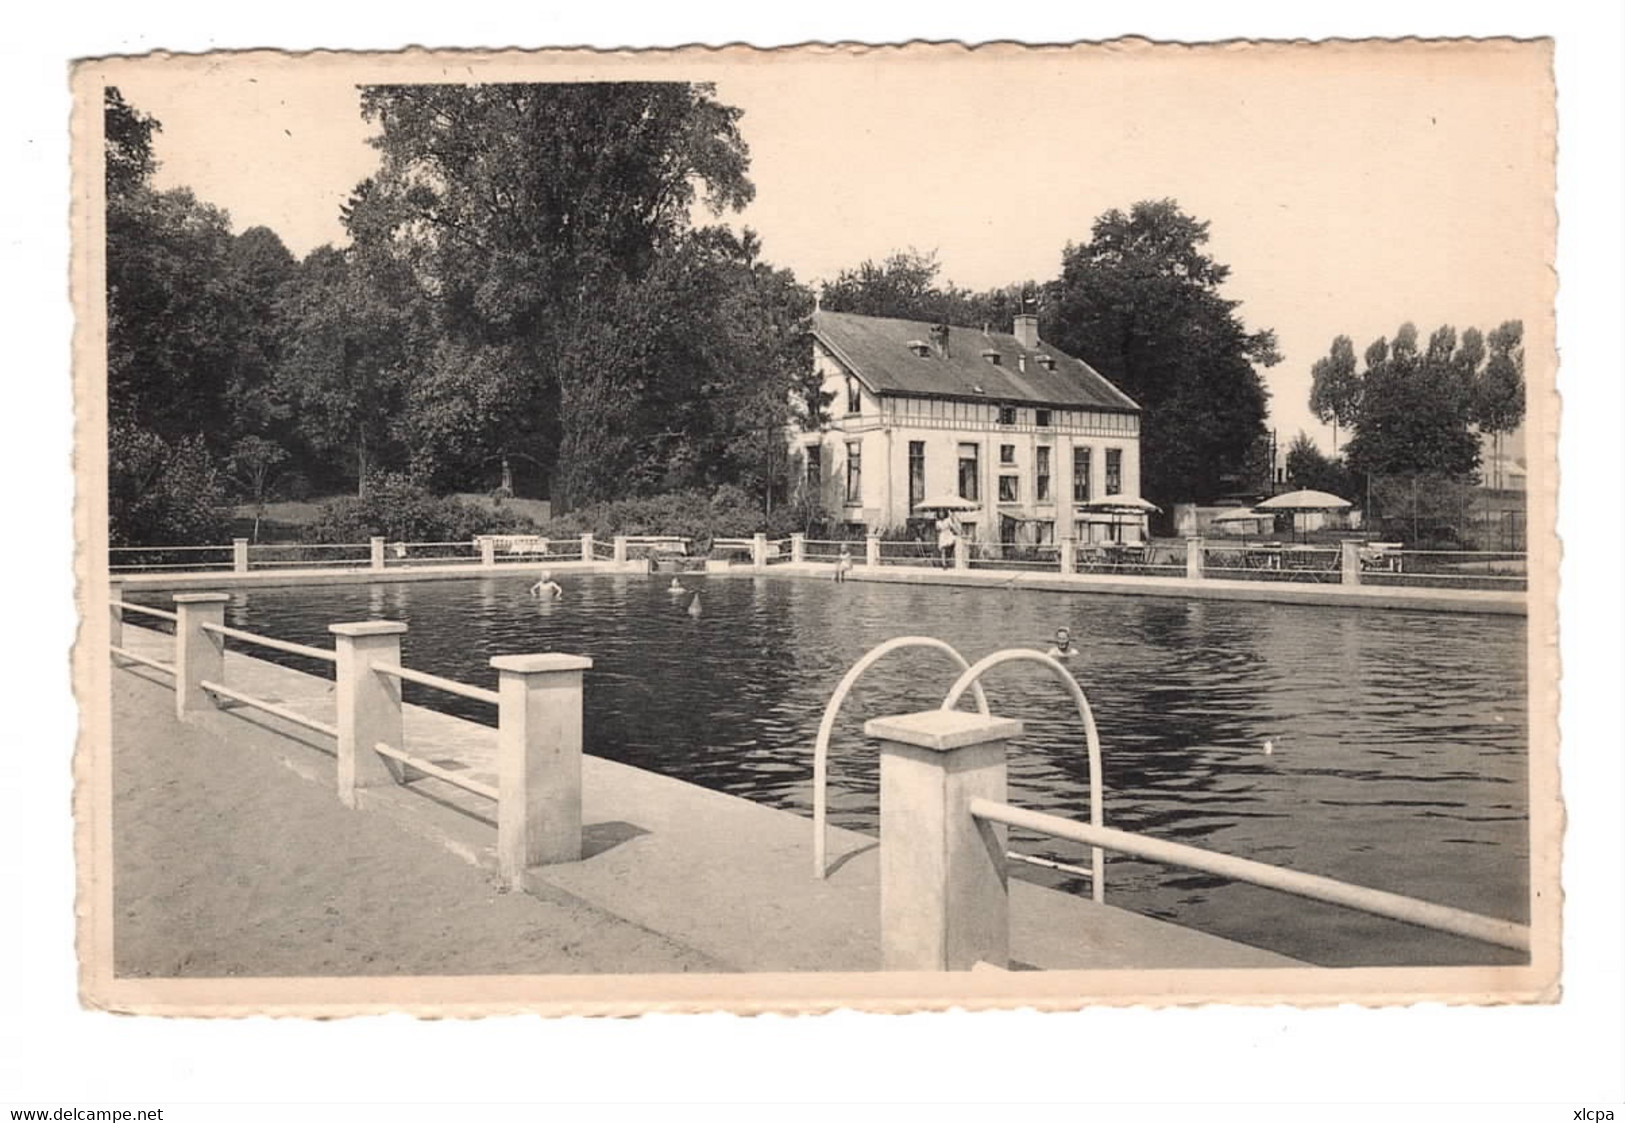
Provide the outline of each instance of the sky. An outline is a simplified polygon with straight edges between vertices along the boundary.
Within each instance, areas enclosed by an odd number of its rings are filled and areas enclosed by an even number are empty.
[[[740,108],[757,198],[734,222],[759,232],[767,259],[811,283],[903,247],[937,252],[944,280],[973,289],[1057,276],[1064,245],[1085,240],[1101,212],[1167,196],[1210,226],[1209,252],[1233,270],[1224,290],[1250,329],[1274,329],[1284,361],[1264,374],[1272,395],[1270,423],[1285,446],[1302,429],[1330,451],[1333,435],[1308,413],[1309,370],[1338,333],[1351,335],[1358,350],[1410,320],[1425,334],[1440,324],[1488,329],[1517,318],[1537,337],[1552,303],[1552,129],[1546,49],[1536,44],[1345,44],[1316,46],[1110,47],[1073,51],[951,48],[905,55],[896,49],[607,60],[547,67],[488,58],[470,66],[333,65],[253,55],[211,61],[130,62],[109,74],[130,102],[164,123],[156,144],[160,186],[184,185],[230,213],[235,229],[268,225],[298,254],[344,239],[338,206],[377,162],[358,108],[357,84],[376,81],[565,80],[638,76],[715,81],[720,101]],[[1545,352],[1530,346],[1531,377]]]

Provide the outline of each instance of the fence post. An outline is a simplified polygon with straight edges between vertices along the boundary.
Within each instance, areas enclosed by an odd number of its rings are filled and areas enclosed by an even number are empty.
[[[1204,580],[1204,540],[1200,537],[1187,537],[1186,542],[1186,577],[1190,580]]]
[[[1005,969],[1009,961],[1008,882],[1006,864],[1006,827],[974,819],[967,807],[975,797],[1004,803],[1007,790],[1006,741],[1021,736],[1020,721],[957,711],[933,710],[867,721],[864,734],[880,741],[880,875],[882,966],[888,970],[968,970],[981,961]]]
[[[1059,572],[1064,575],[1076,573],[1076,541],[1073,537],[1062,538],[1060,545]]]
[[[245,538],[233,538],[233,570],[237,573],[245,573],[249,571],[249,540]]]
[[[1353,540],[1345,540],[1341,542],[1340,580],[1343,585],[1359,585],[1361,581],[1360,543]]]
[[[385,537],[370,537],[370,568],[374,570],[381,570],[385,568]]]
[[[628,543],[625,535],[617,535],[612,538],[613,560],[617,563],[625,563],[628,559]]]
[[[793,564],[803,564],[805,560],[805,553],[806,535],[800,531],[791,534],[791,560]]]
[[[594,536],[592,533],[583,533],[580,538],[581,561],[593,561]]]
[[[175,636],[175,697],[177,718],[183,720],[193,713],[214,708],[214,702],[200,684],[204,680],[222,681],[224,673],[224,636],[202,630],[202,624],[223,625],[224,607],[229,598],[225,593],[182,593],[173,596],[177,616]]]
[[[109,581],[109,642],[111,646],[122,646],[123,641],[122,636],[123,610],[116,606],[116,602],[124,601],[124,584],[122,580],[115,578]]]
[[[881,563],[881,557],[880,538],[878,534],[871,532],[866,535],[866,543],[865,566],[870,567],[879,567]]]
[[[493,657],[489,664],[499,672],[498,783],[498,854],[501,876],[510,887],[520,888],[524,871],[534,865],[579,861],[581,854],[582,815],[583,673],[593,665],[590,658],[558,653]]]
[[[974,546],[974,540],[966,535],[960,534],[955,537],[953,548],[953,568],[957,570],[970,570],[970,553]]]
[[[753,568],[758,570],[765,569],[767,565],[767,537],[765,533],[755,533],[752,538],[751,554]]]
[[[478,540],[481,566],[488,568],[495,567],[495,540],[489,536],[480,536]]]
[[[337,786],[340,799],[347,807],[357,807],[360,788],[395,784],[397,777],[392,761],[374,751],[379,741],[401,749],[403,740],[401,681],[393,676],[376,673],[374,664],[400,665],[400,636],[408,630],[405,623],[386,620],[331,624],[328,630],[335,636],[336,669],[335,686],[337,717]]]

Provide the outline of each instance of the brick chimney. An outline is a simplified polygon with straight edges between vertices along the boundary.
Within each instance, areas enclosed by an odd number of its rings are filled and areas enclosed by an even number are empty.
[[[1038,318],[1036,314],[1025,312],[1014,314],[1013,321],[1013,334],[1020,345],[1026,350],[1036,350],[1039,345]]]

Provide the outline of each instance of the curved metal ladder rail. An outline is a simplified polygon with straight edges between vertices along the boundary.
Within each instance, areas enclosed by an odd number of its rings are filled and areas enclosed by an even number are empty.
[[[943,651],[965,672],[972,666],[955,648],[943,641],[930,637],[904,636],[887,640],[873,648],[853,664],[836,688],[826,706],[816,739],[813,783],[814,789],[814,870],[816,879],[824,879],[827,875],[827,759],[828,747],[837,715],[849,692],[864,672],[881,658],[893,651],[909,647],[926,647]],[[972,684],[980,713],[986,714],[990,712],[980,684]]]
[[[1067,690],[1075,702],[1084,725],[1089,761],[1090,797],[1090,825],[1097,828],[1103,827],[1101,754],[1097,730],[1091,708],[1081,687],[1066,666],[1052,657],[1032,649],[1011,648],[990,654],[965,670],[951,688],[940,708],[953,711],[968,688],[975,691],[979,707],[983,713],[988,713],[979,680],[982,674],[996,666],[1012,662],[1031,662],[1047,667]],[[1098,845],[1091,848],[1091,897],[1096,902],[1104,901],[1104,852]]]

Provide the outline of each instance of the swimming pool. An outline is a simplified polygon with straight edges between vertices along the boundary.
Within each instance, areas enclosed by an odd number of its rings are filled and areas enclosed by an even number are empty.
[[[1103,745],[1107,824],[1527,923],[1528,917],[1526,621],[1514,618],[979,588],[831,582],[779,577],[683,578],[702,598],[698,616],[660,580],[621,575],[567,577],[562,601],[534,601],[523,576],[235,591],[227,622],[275,637],[329,646],[328,623],[380,617],[408,622],[402,658],[414,668],[491,686],[490,655],[555,650],[591,655],[585,716],[588,751],[810,816],[812,745],[822,710],[839,676],[872,645],[901,633],[946,639],[971,660],[1006,646],[1046,646],[1056,626],[1068,625],[1082,651],[1072,666],[1094,707]],[[1521,962],[1510,953],[1205,875],[1107,855],[1108,902],[1328,966]],[[1025,720],[1028,732],[1011,756],[1011,802],[1076,818],[1088,816],[1087,764],[1076,716],[1060,687],[1035,668],[1004,667],[984,679],[994,712]],[[906,651],[874,667],[849,700],[831,749],[830,821],[872,832],[877,813],[877,758],[860,731],[864,718],[935,707],[955,675],[941,654]],[[1015,835],[1015,849],[1087,866],[1083,847]],[[491,708],[408,687],[408,698],[490,724]],[[1065,874],[1018,866],[1014,875],[1082,891],[1087,883]]]

